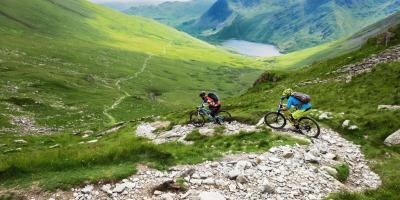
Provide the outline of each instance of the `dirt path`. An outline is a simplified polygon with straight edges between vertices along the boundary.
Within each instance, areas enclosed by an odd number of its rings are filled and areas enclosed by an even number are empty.
[[[111,124],[115,124],[118,122],[117,121],[114,116],[112,116],[109,112],[113,110],[124,101],[127,97],[132,96],[125,90],[121,89],[121,83],[131,80],[135,78],[138,78],[140,74],[141,74],[145,71],[148,66],[149,62],[150,62],[154,55],[154,54],[149,53],[147,58],[144,61],[140,70],[135,73],[131,76],[126,77],[118,79],[115,84],[115,87],[122,95],[114,101],[112,105],[104,109],[103,114],[109,119],[109,123]],[[165,45],[162,51],[162,53],[164,56],[167,52],[168,47],[172,46],[172,41],[171,41],[166,45]]]

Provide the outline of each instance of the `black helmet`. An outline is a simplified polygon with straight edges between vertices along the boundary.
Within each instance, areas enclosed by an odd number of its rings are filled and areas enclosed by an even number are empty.
[[[206,96],[206,92],[204,91],[202,91],[199,95],[199,97],[203,97],[202,98]]]

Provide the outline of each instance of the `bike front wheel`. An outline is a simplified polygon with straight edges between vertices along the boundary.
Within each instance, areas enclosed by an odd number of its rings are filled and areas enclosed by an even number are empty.
[[[218,114],[217,118],[216,116],[217,123],[221,125],[221,124],[226,123],[230,124],[232,122],[232,118],[231,114],[227,111],[220,111]]]
[[[203,115],[197,111],[194,111],[190,113],[190,118],[189,123],[195,126],[196,127],[200,127],[204,126],[204,125],[206,121],[204,115]]]
[[[300,118],[298,122],[298,128],[301,133],[309,137],[317,138],[318,137],[320,133],[320,129],[319,125],[314,119],[307,117],[302,117],[304,118]]]
[[[281,129],[285,127],[286,123],[286,119],[281,113],[275,112],[268,112],[264,117],[264,123],[268,126],[274,129]]]

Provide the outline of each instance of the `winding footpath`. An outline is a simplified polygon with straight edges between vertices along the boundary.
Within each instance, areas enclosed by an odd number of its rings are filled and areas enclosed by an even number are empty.
[[[148,53],[148,56],[144,61],[140,70],[132,75],[124,78],[118,79],[115,84],[115,88],[121,93],[122,93],[122,96],[121,96],[115,100],[111,106],[107,107],[103,110],[103,114],[109,119],[111,125],[112,124],[116,124],[117,122],[116,118],[110,114],[110,111],[114,110],[117,106],[121,104],[127,97],[132,96],[128,92],[122,89],[121,88],[121,83],[124,82],[128,81],[135,78],[138,78],[140,74],[142,74],[146,69],[148,65],[152,58],[153,58],[154,54]],[[162,53],[164,56],[167,52],[167,48],[171,46],[172,45],[172,41],[171,41],[166,45],[165,45],[162,51]]]
[[[299,145],[274,147],[263,153],[228,154],[216,161],[207,161],[194,165],[182,165],[174,167],[166,171],[160,171],[143,166],[139,166],[139,172],[119,182],[85,186],[73,189],[69,192],[60,192],[46,198],[85,200],[96,199],[128,199],[141,200],[145,199],[166,200],[184,199],[223,200],[227,199],[236,200],[243,199],[256,200],[260,199],[275,200],[317,200],[322,199],[331,193],[343,190],[358,191],[377,188],[382,184],[378,175],[371,171],[368,166],[368,162],[360,150],[360,146],[346,140],[333,130],[323,128],[320,137],[311,141],[308,145]],[[159,133],[167,138],[172,138],[176,141],[193,128],[187,125],[176,125],[172,130]],[[338,173],[331,167],[345,162],[350,168],[349,177],[345,183],[340,182],[334,178],[333,174]],[[235,122],[230,126],[226,128],[223,134],[236,134],[240,131],[244,132],[257,130],[256,126]],[[214,125],[208,124],[199,133],[210,135]],[[138,126],[136,133],[148,129],[150,123],[144,123]],[[288,134],[298,138],[303,136],[289,132],[275,132],[275,134]],[[186,190],[181,191],[177,180],[183,180]],[[160,143],[159,138],[151,138],[153,142]],[[42,195],[33,199],[46,199]],[[150,132],[156,131],[153,126]],[[168,142],[172,140],[164,140]]]

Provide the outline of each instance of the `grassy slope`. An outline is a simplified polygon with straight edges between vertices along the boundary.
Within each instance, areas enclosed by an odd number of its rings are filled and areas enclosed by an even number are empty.
[[[228,96],[246,88],[250,83],[251,78],[255,78],[260,71],[252,68],[260,65],[256,62],[230,54],[175,30],[151,20],[139,17],[127,16],[82,0],[49,0],[21,1],[5,0],[0,2],[0,77],[1,92],[0,108],[2,112],[0,123],[3,127],[13,127],[9,122],[12,115],[33,116],[41,126],[56,127],[69,131],[80,129],[99,129],[111,122],[103,113],[104,109],[110,106],[126,92],[130,94],[115,109],[110,111],[117,121],[128,120],[152,114],[161,114],[187,105],[195,99],[198,91],[206,88],[220,91],[221,96]],[[121,90],[116,89],[119,79]],[[146,69],[142,68],[147,59]]]
[[[318,62],[308,67],[289,72],[275,71],[269,72],[282,79],[277,82],[266,82],[251,89],[245,94],[239,97],[231,99],[227,108],[240,118],[244,120],[255,122],[268,110],[275,110],[283,88],[292,87],[296,90],[310,94],[313,99],[314,108],[335,113],[335,118],[324,123],[342,133],[347,138],[362,146],[363,151],[366,155],[372,161],[370,165],[383,179],[383,186],[376,190],[363,193],[343,193],[332,195],[332,199],[397,199],[400,195],[399,180],[400,146],[388,147],[383,145],[384,138],[399,129],[400,119],[400,111],[377,111],[377,106],[383,104],[396,105],[400,104],[400,81],[400,62],[379,65],[370,73],[354,78],[351,83],[337,82],[305,86],[300,88],[295,88],[295,84],[307,80],[313,80],[318,77],[323,79],[334,76],[326,74],[344,65],[357,62],[370,55],[386,49],[384,45],[375,38],[369,40],[361,49],[332,59]],[[351,131],[343,129],[340,124],[346,119],[350,119],[352,123],[360,126],[359,130]],[[400,45],[400,25],[390,30],[396,35],[388,45]],[[345,115],[339,115],[342,111]]]

